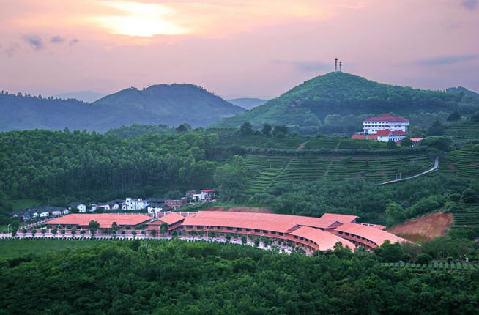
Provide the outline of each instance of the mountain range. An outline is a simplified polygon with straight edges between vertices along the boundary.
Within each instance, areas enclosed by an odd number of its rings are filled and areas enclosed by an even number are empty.
[[[257,127],[267,123],[273,125],[285,125],[294,130],[303,133],[342,133],[347,134],[360,128],[362,119],[369,115],[384,113],[392,113],[406,116],[414,126],[426,127],[438,119],[445,120],[450,113],[457,111],[467,114],[477,112],[479,108],[479,94],[462,87],[450,88],[444,91],[424,90],[378,83],[355,75],[341,72],[333,72],[313,78],[293,88],[277,98],[267,101],[250,98],[235,99],[228,102],[201,87],[189,84],[154,85],[140,90],[133,87],[102,97],[91,104],[73,99],[62,99],[35,97],[27,95],[0,93],[0,131],[26,129],[61,129],[105,131],[123,126],[135,125],[157,125],[176,126],[185,122],[194,127],[214,126],[219,127],[237,127],[246,121]]]
[[[226,117],[234,115],[245,110],[241,107],[231,104],[219,97],[198,86],[187,84],[153,85],[141,90],[132,87],[104,97],[92,103],[87,103],[72,99],[62,100],[62,99],[34,97],[28,95],[0,93],[0,130],[39,129],[71,129],[105,131],[114,128],[135,124],[176,126],[183,123],[187,123],[194,127],[207,126],[217,122]]]

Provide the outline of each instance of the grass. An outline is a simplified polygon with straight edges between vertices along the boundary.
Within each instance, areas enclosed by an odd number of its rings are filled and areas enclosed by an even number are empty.
[[[0,260],[21,257],[27,255],[40,255],[52,252],[78,248],[82,248],[94,246],[103,241],[93,240],[15,240],[0,240]]]

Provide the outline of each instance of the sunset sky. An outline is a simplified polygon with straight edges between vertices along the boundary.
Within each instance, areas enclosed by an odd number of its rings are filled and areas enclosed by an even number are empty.
[[[461,85],[479,92],[479,0],[256,0],[252,1],[230,0],[169,0],[164,1],[144,0],[120,1],[104,0],[0,0],[0,90],[19,91],[45,95],[86,90],[108,93],[131,86],[141,88],[156,83],[195,83],[226,98],[247,96],[268,98],[276,96],[307,79],[332,70],[335,56],[343,60],[346,71],[379,81],[410,86],[439,89]]]

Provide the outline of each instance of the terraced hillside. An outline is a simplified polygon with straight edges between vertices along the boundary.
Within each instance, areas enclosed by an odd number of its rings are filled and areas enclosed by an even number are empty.
[[[382,181],[393,179],[400,175],[405,176],[416,174],[430,167],[433,162],[426,154],[421,154],[417,155],[388,155],[384,156],[336,155],[329,156],[325,155],[296,156],[276,155],[272,156],[262,155],[250,155],[246,156],[246,164],[255,176],[251,179],[249,192],[254,193],[265,192],[279,182],[289,182],[312,181],[323,179],[334,181],[339,181],[357,178],[363,178],[374,183],[379,183]]]
[[[449,153],[448,158],[448,171],[453,172],[461,176],[466,178],[475,179],[479,178],[479,144],[474,145],[468,145],[461,149]]]
[[[446,129],[446,135],[453,137],[456,143],[465,143],[469,141],[479,139],[479,122],[474,122],[469,121],[465,122],[462,122],[449,125]]]
[[[454,221],[453,228],[457,229],[474,230],[479,230],[479,204],[475,204],[462,208],[463,209],[458,209],[453,213],[454,217]]]

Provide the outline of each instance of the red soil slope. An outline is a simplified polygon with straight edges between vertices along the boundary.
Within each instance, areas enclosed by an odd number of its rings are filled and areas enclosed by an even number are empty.
[[[435,213],[429,214],[418,218],[412,219],[388,229],[388,231],[413,242],[430,240],[440,236],[444,236],[453,222],[453,217],[452,213],[447,213],[437,212]]]

